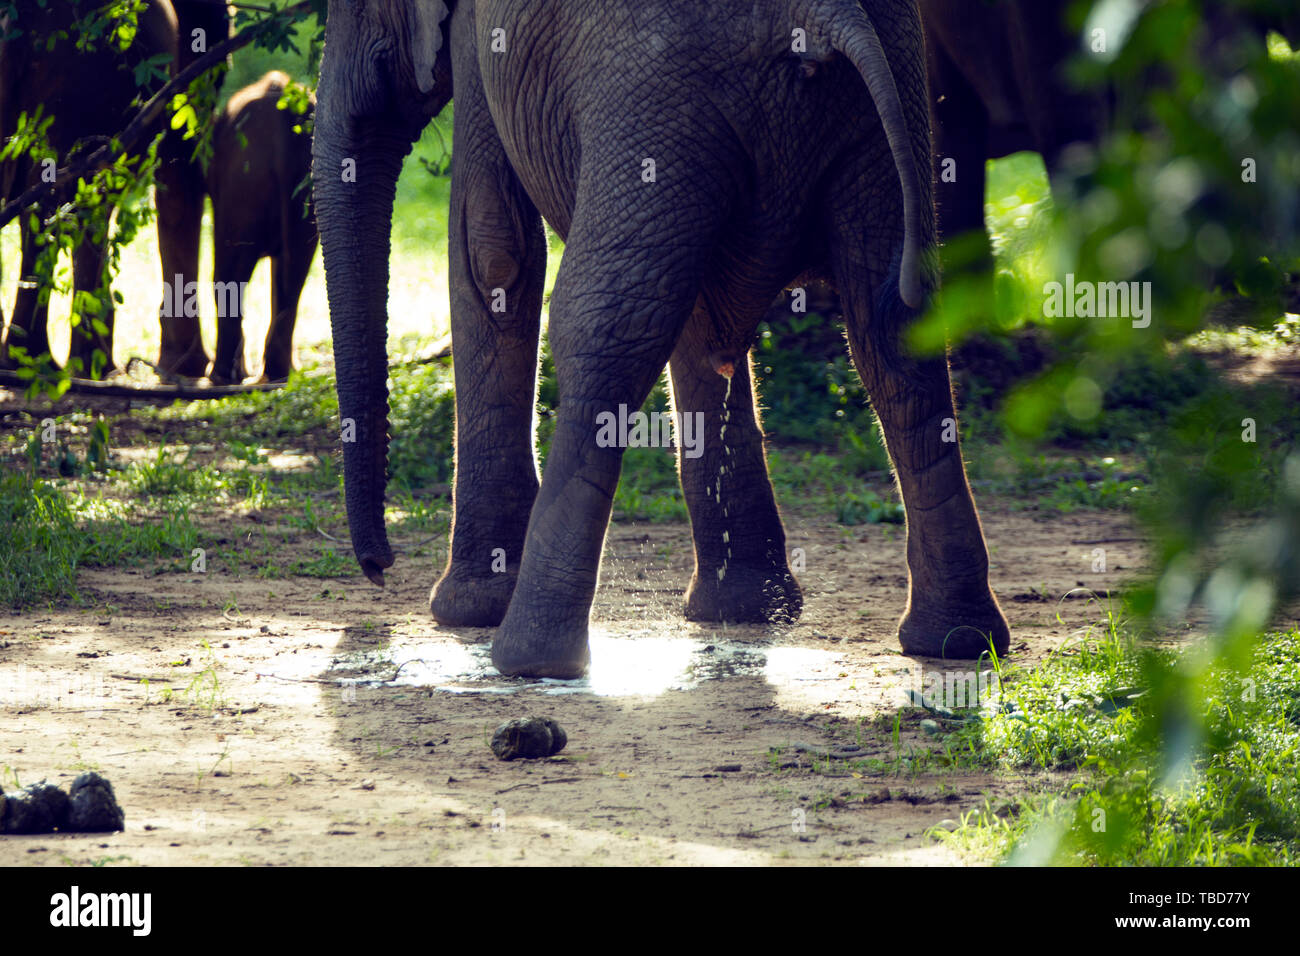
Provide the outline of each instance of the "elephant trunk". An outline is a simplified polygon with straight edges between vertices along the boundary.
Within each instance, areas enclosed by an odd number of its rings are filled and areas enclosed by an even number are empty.
[[[814,25],[829,41],[832,47],[845,55],[863,77],[881,120],[900,177],[904,208],[905,238],[899,279],[901,299],[911,308],[920,309],[924,304],[926,293],[922,272],[923,246],[926,234],[922,220],[923,191],[911,137],[894,75],[874,25],[857,0],[814,0],[811,11]]]
[[[375,585],[384,586],[383,570],[395,563],[384,525],[388,431],[387,307],[391,226],[397,179],[410,144],[401,134],[389,135],[377,124],[363,124],[332,109],[328,96],[323,94],[317,108],[313,152],[314,203],[326,274],[343,445],[345,496],[354,553],[364,573]]]

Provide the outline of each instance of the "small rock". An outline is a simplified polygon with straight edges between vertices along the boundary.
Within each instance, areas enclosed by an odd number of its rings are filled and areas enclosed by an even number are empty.
[[[941,732],[941,728],[938,722],[928,719],[921,721],[920,726],[923,731],[929,735],[936,735]]]
[[[10,834],[25,834],[48,833],[65,824],[69,810],[69,797],[55,785],[42,781],[4,796],[3,831]]]
[[[67,821],[67,830],[86,832],[111,832],[124,830],[124,813],[116,800],[111,783],[104,777],[94,771],[85,771],[75,778],[70,788],[71,806]]]
[[[501,760],[506,761],[519,758],[530,759],[544,758],[560,751],[567,743],[567,735],[555,721],[549,718],[530,717],[516,719],[503,723],[496,729],[491,742],[492,751]]]

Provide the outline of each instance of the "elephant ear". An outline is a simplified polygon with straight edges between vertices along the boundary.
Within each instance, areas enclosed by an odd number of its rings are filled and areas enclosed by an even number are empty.
[[[441,0],[410,0],[405,5],[409,46],[414,72],[413,80],[421,94],[429,94],[435,86],[434,73],[437,59],[443,41],[441,24],[449,15],[448,6]]]

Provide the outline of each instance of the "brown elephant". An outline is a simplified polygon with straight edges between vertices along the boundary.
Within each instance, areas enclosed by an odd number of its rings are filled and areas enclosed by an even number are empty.
[[[35,115],[38,109],[53,120],[46,136],[55,153],[53,165],[62,167],[75,144],[89,137],[108,137],[122,130],[133,113],[132,105],[141,93],[133,72],[144,60],[157,56],[175,57],[177,24],[171,4],[150,0],[140,14],[137,31],[130,46],[122,52],[105,39],[87,50],[75,51],[72,39],[59,39],[50,47],[43,40],[53,34],[76,35],[76,22],[94,9],[69,3],[38,4],[35,0],[19,0],[5,32],[16,31],[0,44],[0,139],[6,140],[15,132],[20,114]],[[23,348],[32,359],[49,352],[47,303],[32,277],[39,249],[23,215],[21,279],[4,344],[0,349],[0,365],[14,366],[9,348]],[[82,316],[83,325],[73,335],[69,362],[79,374],[91,374],[95,351],[107,357],[106,370],[112,366],[113,301],[101,299],[98,314]],[[78,293],[100,290],[105,278],[107,233],[87,236],[73,254],[73,286]],[[11,200],[52,172],[52,168],[23,157],[5,162],[0,172],[0,199]],[[92,330],[92,320],[99,322],[99,331]],[[111,209],[103,217],[105,230]]]
[[[691,620],[788,621],[803,607],[766,466],[749,353],[759,320],[781,289],[812,274],[834,279],[843,300],[850,351],[883,426],[907,513],[908,602],[897,632],[906,653],[966,658],[1009,647],[1009,629],[988,583],[988,553],[961,459],[947,364],[905,355],[899,338],[933,287],[934,216],[924,43],[915,0],[726,0],[703,5],[664,0],[352,0],[330,4],[314,140],[316,205],[326,271],[344,436],[345,491],[354,550],[364,572],[378,584],[394,558],[383,527],[387,437],[386,332],[391,216],[400,164],[429,111],[456,97],[449,246],[456,405],[456,473],[449,563],[431,596],[431,613],[441,624],[498,625],[492,660],[503,673],[572,678],[587,669],[590,611],[625,442],[605,426],[641,404],[667,364],[675,413],[698,424],[703,446],[678,458],[697,559],[685,607]],[[567,243],[550,304],[549,337],[560,393],[554,437],[539,487],[532,429],[546,251],[543,217]]]
[[[306,184],[311,168],[311,136],[300,128],[312,117],[277,107],[290,80],[285,74],[272,70],[255,83],[235,93],[217,119],[213,136],[213,154],[207,177],[207,189],[213,204],[214,278],[218,320],[216,355],[209,377],[216,384],[235,384],[247,377],[244,360],[243,315],[243,290],[260,258],[272,258],[272,317],[265,345],[262,382],[286,381],[293,367],[292,339],[300,296],[319,242]]]
[[[64,164],[75,143],[120,132],[134,115],[134,104],[155,92],[161,80],[140,88],[134,73],[147,58],[168,57],[172,76],[229,34],[229,13],[224,4],[193,0],[147,0],[140,14],[138,30],[127,50],[120,50],[105,40],[87,49],[77,49],[78,20],[101,12],[98,4],[17,0],[4,32],[16,31],[0,45],[0,140],[12,136],[20,114],[33,115],[38,108],[54,119],[47,135],[58,165]],[[200,229],[205,191],[201,167],[193,157],[194,143],[184,141],[180,132],[168,131],[159,145],[156,197],[160,254],[165,282],[179,274],[197,279]],[[22,277],[7,335],[0,349],[0,366],[13,367],[9,346],[23,347],[32,358],[48,352],[48,309],[31,277],[37,252],[33,235],[23,228]],[[162,317],[162,364],[165,370],[201,376],[207,367],[196,316]],[[70,358],[78,374],[90,374],[96,350],[107,359],[103,371],[112,370],[114,306],[110,297],[95,317],[101,330],[73,336]],[[73,253],[74,290],[93,291],[103,286],[107,236],[95,235]],[[41,172],[28,159],[6,162],[0,172],[0,199],[11,200],[36,181]]]
[[[206,192],[204,170],[194,156],[195,143],[184,139],[181,131],[169,131],[159,147],[160,166],[156,176],[155,197],[162,281],[165,285],[198,281],[200,254],[200,238]],[[179,41],[172,71],[174,75],[230,36],[231,20],[227,5],[211,0],[172,0],[177,20]],[[183,310],[169,310],[166,290],[159,314],[161,331],[159,367],[164,373],[194,378],[203,377],[210,363],[203,344],[198,317]],[[216,82],[209,92],[218,92],[225,73],[224,66],[216,71]],[[201,116],[214,107],[215,102],[194,104]]]

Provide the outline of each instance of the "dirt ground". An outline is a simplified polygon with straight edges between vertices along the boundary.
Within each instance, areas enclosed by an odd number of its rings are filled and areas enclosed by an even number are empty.
[[[80,581],[96,607],[0,617],[0,755],[24,785],[43,778],[66,785],[81,769],[96,768],[111,780],[127,816],[126,832],[108,835],[9,836],[0,840],[0,865],[427,864],[948,864],[965,861],[924,831],[973,809],[1011,805],[1025,791],[1058,783],[1047,777],[897,770],[862,774],[815,757],[818,746],[857,744],[884,761],[934,746],[916,715],[894,732],[860,720],[896,711],[923,671],[970,667],[901,657],[893,632],[906,595],[902,529],[886,525],[847,529],[823,519],[788,519],[789,547],[804,549],[806,610],[796,627],[712,627],[686,623],[679,612],[692,558],[686,525],[613,525],[593,615],[593,672],[581,682],[505,680],[486,664],[491,631],[436,627],[427,613],[430,559],[400,556],[381,592],[359,577],[335,580],[83,571]],[[983,516],[992,552],[992,581],[1012,625],[1015,659],[1034,660],[1097,624],[1107,604],[1074,589],[1106,594],[1141,565],[1141,543],[1125,516],[1105,513],[1048,516],[985,500]],[[568,731],[568,748],[549,760],[498,762],[487,742],[500,721],[534,714],[554,717]],[[1096,573],[1097,549],[1105,549],[1106,571]]]

